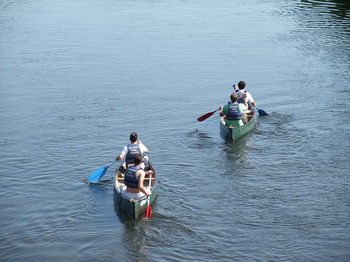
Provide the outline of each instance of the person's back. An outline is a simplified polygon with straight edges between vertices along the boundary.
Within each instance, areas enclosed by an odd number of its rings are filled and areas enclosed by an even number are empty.
[[[121,193],[128,198],[137,200],[145,196],[146,195],[151,195],[150,188],[144,187],[144,181],[145,175],[153,174],[152,170],[146,172],[140,168],[140,165],[142,161],[142,155],[138,153],[134,155],[134,166],[130,166],[128,167],[124,176],[124,184],[120,189]]]
[[[131,144],[127,145],[127,151],[125,159],[127,166],[131,164],[134,164],[134,155],[138,153],[142,155],[143,155],[140,144],[136,143]]]
[[[234,92],[236,92],[238,96],[238,103],[243,103],[247,102],[248,104],[250,103],[254,106],[256,106],[256,104],[253,98],[250,93],[245,90],[246,84],[244,81],[240,81],[238,84],[238,89],[236,85],[232,86],[234,87]]]
[[[138,135],[136,133],[132,133],[131,135],[130,133],[130,140],[131,144],[126,145],[123,149],[122,153],[120,153],[116,159],[116,160],[120,160],[124,158],[125,155],[125,157],[126,167],[134,165],[134,158],[135,154],[140,154],[144,157],[141,166],[142,169],[147,169],[148,167],[148,157],[144,155],[146,154],[144,153],[148,153],[148,151],[147,147],[142,144],[138,139]]]
[[[237,90],[236,93],[238,96],[237,103],[241,103],[244,104],[245,102],[245,93],[247,93],[243,90]]]
[[[226,113],[226,125],[229,126],[242,126],[244,125],[242,120],[243,112],[245,110],[241,111],[240,104],[237,102],[233,103],[229,103],[228,106],[228,110]]]
[[[139,192],[138,188],[138,184],[139,180],[137,176],[137,173],[140,168],[141,167],[131,166],[129,167],[128,167],[126,172],[124,176],[124,183],[127,187],[128,188],[128,192],[134,193],[138,193]]]
[[[247,109],[245,105],[240,103],[237,103],[238,97],[239,96],[235,93],[234,93],[230,95],[231,103],[226,104],[224,107],[220,106],[220,116],[226,115],[226,125],[229,126],[233,126],[235,127],[244,125],[243,120],[243,112]]]

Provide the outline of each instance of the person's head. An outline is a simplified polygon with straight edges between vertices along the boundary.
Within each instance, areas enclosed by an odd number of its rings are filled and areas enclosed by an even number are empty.
[[[238,98],[238,95],[236,93],[232,93],[230,97],[232,103],[233,103],[237,102]]]
[[[134,164],[137,165],[141,164],[143,157],[140,153],[136,153],[134,156]]]
[[[238,88],[241,90],[245,88],[246,84],[244,81],[240,81],[238,84]]]
[[[137,133],[134,133],[130,134],[130,141],[133,143],[137,141],[138,140],[138,136]]]

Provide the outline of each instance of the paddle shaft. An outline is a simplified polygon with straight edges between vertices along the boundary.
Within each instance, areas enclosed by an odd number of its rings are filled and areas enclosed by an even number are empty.
[[[151,216],[151,212],[150,199],[151,195],[150,197],[149,195],[147,205],[145,212],[145,218],[150,218]],[[151,179],[152,175],[150,172],[149,183],[149,189],[151,192]]]
[[[114,164],[117,160],[114,161],[114,162],[107,167],[108,168]]]
[[[260,116],[265,116],[269,114],[264,111],[265,110],[260,109],[256,106],[253,106],[249,101],[249,105],[252,107],[255,107],[258,111]]]

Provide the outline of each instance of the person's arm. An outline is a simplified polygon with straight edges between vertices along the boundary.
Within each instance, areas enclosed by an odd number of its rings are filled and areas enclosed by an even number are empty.
[[[247,99],[255,108],[256,106],[256,104],[251,94],[247,92]]]
[[[120,153],[116,159],[117,161],[123,159],[124,157],[127,153],[127,149],[128,149],[126,145],[123,149],[122,153]]]
[[[143,149],[144,153],[148,153],[148,150],[146,146],[139,140],[137,142],[138,144],[142,144],[142,146],[144,147],[144,151]]]
[[[151,191],[147,191],[144,186],[143,183],[144,185],[144,181],[145,173],[141,168],[138,172],[139,174],[139,178],[138,189],[142,192],[147,195],[151,195],[152,194]],[[150,172],[149,170],[148,172]]]
[[[246,100],[248,104],[248,110],[250,106],[249,107],[249,103],[256,107],[256,105],[253,98],[249,92],[244,93],[246,94]]]
[[[116,159],[117,161],[123,159],[125,155],[122,153],[121,154],[120,153]]]
[[[146,175],[148,175],[153,174],[153,170],[148,170],[150,171],[146,171],[145,174]]]
[[[244,104],[246,108],[244,111],[248,110],[248,104],[246,100],[247,95],[245,94],[243,94],[244,100]]]
[[[244,113],[248,108],[243,104],[241,103],[239,103],[239,108],[240,112]]]
[[[225,114],[222,114],[223,106],[221,106],[219,107],[220,111],[220,116],[223,116]]]

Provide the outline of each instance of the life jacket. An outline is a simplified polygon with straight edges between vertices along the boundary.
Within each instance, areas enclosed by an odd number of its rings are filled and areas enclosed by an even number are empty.
[[[244,96],[243,98],[244,91],[243,90],[240,90],[236,91],[236,92],[238,96],[237,104],[238,103],[243,103],[244,105]]]
[[[126,146],[128,147],[128,152],[126,156],[126,162],[127,166],[129,164],[134,163],[134,155],[137,153],[143,154],[141,152],[140,145],[138,144],[131,144]]]
[[[141,168],[138,167],[130,166],[127,170],[124,177],[124,183],[127,187],[138,188],[138,184],[139,180],[136,175],[137,171]]]
[[[235,104],[229,103],[229,109],[227,113],[226,114],[226,119],[229,120],[241,120],[243,115],[239,108],[239,103],[233,103]]]

